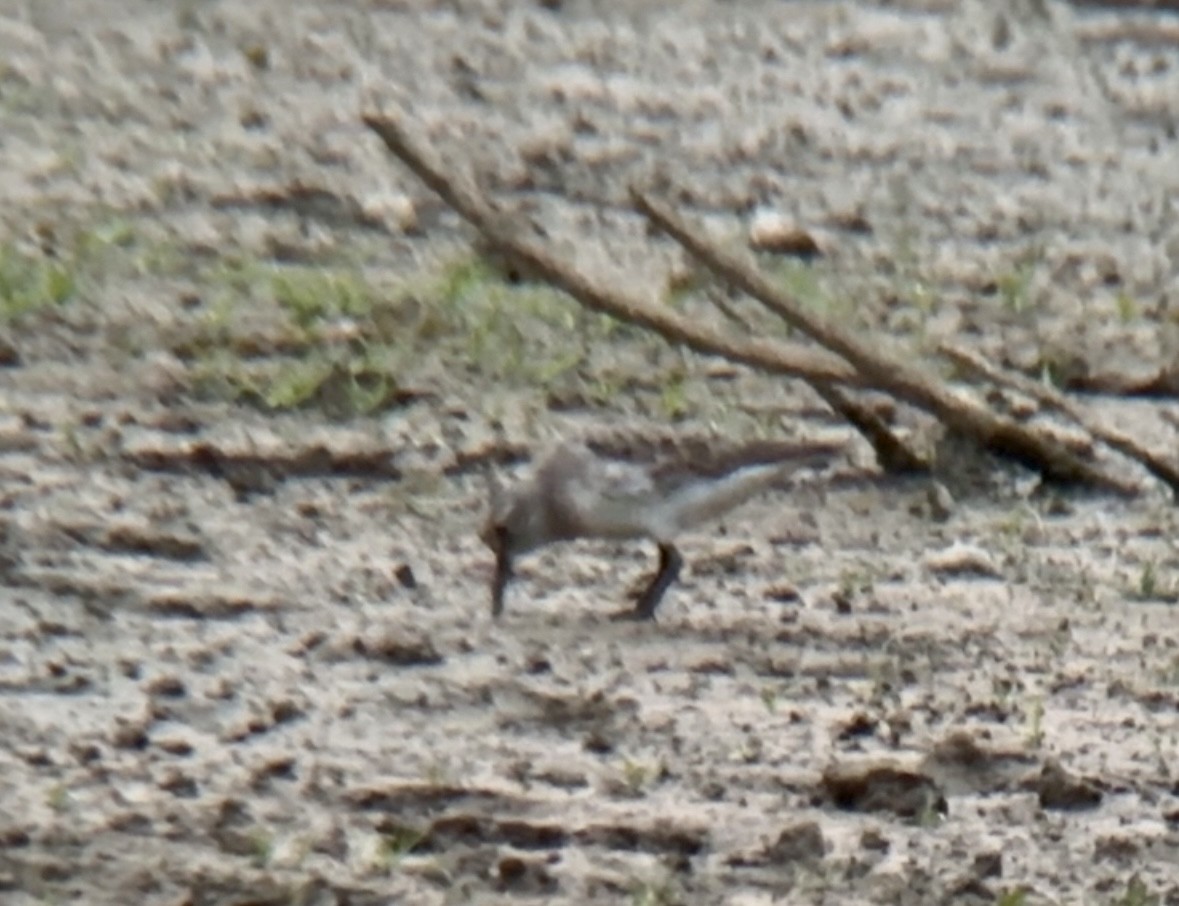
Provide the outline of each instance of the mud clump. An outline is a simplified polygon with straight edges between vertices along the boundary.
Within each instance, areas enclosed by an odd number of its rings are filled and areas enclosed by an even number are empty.
[[[902,818],[912,819],[931,814],[946,814],[948,806],[944,793],[932,778],[919,771],[907,769],[888,762],[833,765],[823,772],[820,789],[835,807],[845,811],[890,813]]]
[[[1093,809],[1101,804],[1104,794],[1097,784],[1092,780],[1074,775],[1067,771],[1055,760],[1051,760],[1046,763],[1038,774],[1027,783],[1027,787],[1034,791],[1042,808],[1051,810],[1074,811]]]

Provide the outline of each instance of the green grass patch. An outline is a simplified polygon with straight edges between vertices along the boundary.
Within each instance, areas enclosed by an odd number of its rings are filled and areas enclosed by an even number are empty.
[[[1019,314],[1028,310],[1031,306],[1031,294],[1032,282],[1035,275],[1034,266],[1028,262],[1022,262],[1011,270],[999,274],[996,278],[995,282],[999,296],[1005,308],[1014,313]]]
[[[35,251],[10,241],[0,244],[0,323],[11,323],[42,311],[50,310],[83,296],[87,288],[118,277],[138,278],[149,275],[180,273],[193,266],[179,248],[169,243],[149,240],[137,231],[133,222],[117,215],[110,215],[83,227],[60,229],[47,223],[39,237],[43,248]]]
[[[607,342],[638,338],[651,344],[647,336],[587,310],[548,286],[509,282],[483,258],[468,255],[457,258],[431,272],[386,285],[374,284],[357,269],[266,265],[246,260],[225,260],[210,268],[206,281],[215,291],[198,329],[175,348],[176,353],[198,362],[198,389],[208,395],[250,403],[266,410],[318,409],[336,419],[374,413],[398,405],[423,375],[458,372],[474,381],[544,390],[581,373]],[[663,404],[672,411],[681,408],[677,387]],[[587,389],[599,382],[586,375]]]
[[[776,257],[773,261],[761,266],[765,271],[801,304],[818,312],[827,313],[833,303],[823,285],[819,273],[811,263],[788,257]]]
[[[276,269],[270,278],[270,291],[275,302],[286,312],[297,326],[306,329],[314,329],[317,325],[346,318],[364,319],[371,316],[377,303],[377,293],[363,278],[354,272],[317,268],[292,267]]]
[[[8,323],[34,312],[66,303],[75,296],[78,286],[77,271],[72,261],[24,253],[11,243],[0,245],[0,322]]]
[[[229,353],[209,356],[198,370],[196,388],[198,395],[246,403],[268,411],[315,409],[332,418],[341,419],[370,414],[393,407],[402,401],[407,393],[396,379],[397,370],[382,359],[380,348],[354,354],[347,351],[314,351],[302,356],[266,357],[245,361]]]

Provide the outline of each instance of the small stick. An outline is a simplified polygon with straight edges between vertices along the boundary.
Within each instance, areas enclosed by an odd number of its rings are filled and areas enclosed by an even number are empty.
[[[909,471],[921,469],[922,461],[891,434],[883,423],[835,388],[839,384],[855,386],[865,383],[843,360],[795,343],[773,342],[755,338],[740,339],[718,333],[663,306],[655,306],[617,289],[601,285],[551,253],[541,244],[528,238],[533,232],[492,206],[466,175],[444,173],[442,164],[426,150],[418,146],[398,119],[367,113],[362,121],[380,137],[390,152],[401,160],[451,207],[479,230],[490,248],[572,296],[585,307],[649,329],[670,342],[767,372],[797,377],[807,382],[875,448],[882,468]],[[715,296],[711,299],[725,316],[741,322],[739,315]]]
[[[747,293],[775,315],[851,363],[871,385],[936,416],[942,423],[975,440],[985,448],[1025,464],[1059,482],[1088,484],[1129,496],[1137,495],[1139,488],[1076,456],[1050,437],[1000,415],[980,403],[962,397],[921,368],[883,350],[880,343],[867,341],[802,306],[788,293],[768,280],[749,260],[708,241],[681,216],[633,185],[629,193],[636,208],[719,278]]]
[[[1070,398],[1051,387],[1020,374],[1003,369],[987,361],[977,352],[944,341],[939,347],[940,352],[959,366],[996,384],[1016,390],[1065,415],[1095,438],[1138,462],[1169,487],[1179,497],[1179,465],[1144,447],[1128,435],[1116,429],[1098,423]]]
[[[929,472],[929,463],[906,445],[894,434],[880,417],[868,407],[861,404],[839,388],[829,384],[815,383],[813,387],[828,405],[855,427],[874,449],[880,467],[886,472],[894,474],[919,474]]]
[[[362,121],[383,141],[389,151],[398,158],[453,209],[479,230],[491,247],[550,284],[568,293],[585,307],[653,331],[670,342],[767,372],[814,380],[857,385],[864,383],[854,370],[839,358],[798,344],[753,338],[741,339],[724,336],[692,319],[594,280],[550,252],[544,245],[531,238],[533,232],[525,220],[510,216],[488,203],[470,179],[459,173],[446,173],[441,162],[415,142],[399,119],[377,114],[365,114]]]

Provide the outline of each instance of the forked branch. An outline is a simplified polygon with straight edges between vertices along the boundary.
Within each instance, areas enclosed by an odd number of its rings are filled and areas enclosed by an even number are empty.
[[[1147,448],[1125,433],[1099,423],[1085,412],[1081,406],[1061,392],[1025,376],[1005,370],[988,362],[976,352],[948,343],[942,343],[938,350],[960,367],[970,371],[997,385],[1018,391],[1065,415],[1095,438],[1136,461],[1171,488],[1174,495],[1179,495],[1179,465],[1166,457]]]
[[[709,243],[673,212],[635,188],[631,192],[637,208],[719,277],[749,294],[789,324],[807,334],[836,355],[791,343],[726,335],[660,305],[592,280],[531,237],[531,223],[519,222],[488,202],[466,176],[446,173],[434,156],[416,143],[397,119],[370,113],[362,118],[392,152],[459,214],[479,230],[491,248],[568,294],[586,307],[656,332],[670,342],[766,372],[797,377],[808,382],[870,440],[881,456],[883,466],[909,468],[921,465],[881,424],[862,422],[858,407],[836,386],[875,387],[933,414],[945,424],[977,440],[982,446],[1020,461],[1058,480],[1084,483],[1129,494],[1138,489],[1077,457],[1053,440],[958,395],[921,370],[844,331],[801,306],[763,276],[750,263]]]
[[[1070,452],[1052,438],[998,414],[979,403],[953,391],[934,376],[843,329],[798,303],[790,294],[764,277],[751,261],[702,238],[703,231],[692,227],[686,220],[636,187],[631,187],[631,197],[637,208],[716,276],[745,292],[782,320],[846,359],[871,385],[937,417],[944,424],[973,439],[989,450],[1012,458],[1059,481],[1088,484],[1127,494],[1137,493],[1137,487],[1110,474]]]
[[[417,144],[398,120],[384,115],[365,114],[362,121],[383,140],[385,146],[459,214],[481,232],[488,245],[552,285],[564,291],[586,307],[658,333],[670,342],[767,372],[798,377],[810,381],[863,384],[861,377],[837,357],[796,344],[726,336],[670,309],[594,281],[552,253],[539,242],[529,238],[531,230],[488,203],[464,175],[444,172],[442,164],[429,152]]]

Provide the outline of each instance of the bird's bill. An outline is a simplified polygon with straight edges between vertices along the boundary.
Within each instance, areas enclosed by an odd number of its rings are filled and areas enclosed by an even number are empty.
[[[498,616],[503,612],[506,589],[513,576],[511,559],[503,550],[497,551],[495,572],[492,587],[492,616]]]
[[[488,543],[495,554],[496,559],[495,570],[492,586],[492,616],[499,616],[503,610],[506,589],[513,575],[512,566],[512,559],[508,549],[508,540],[505,530],[501,527],[497,527],[489,532]]]

